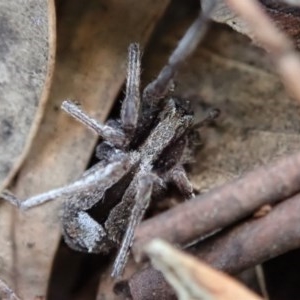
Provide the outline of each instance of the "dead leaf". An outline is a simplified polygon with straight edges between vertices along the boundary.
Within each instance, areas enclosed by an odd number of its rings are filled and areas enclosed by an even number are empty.
[[[221,109],[223,116],[215,128],[208,130],[205,148],[199,152],[198,161],[199,163],[195,165],[194,174],[198,173],[196,180],[200,189],[210,186],[202,176],[208,177],[206,170],[237,176],[259,165],[265,164],[283,155],[297,150],[300,142],[298,133],[300,125],[299,119],[300,107],[297,102],[288,97],[278,77],[270,71],[271,65],[265,68],[268,60],[262,51],[249,44],[248,40],[241,38],[239,42],[234,33],[222,28],[215,27],[216,32],[221,38],[217,37],[200,48],[194,56],[189,65],[179,78],[181,93],[186,97],[191,94],[207,106],[215,106]],[[239,43],[248,47],[247,53],[251,52],[251,59],[260,63],[262,55],[266,60],[263,65],[255,66],[248,59],[247,55],[243,59],[242,52],[238,54],[224,50],[225,44]],[[224,33],[228,39],[224,44]],[[236,47],[237,52],[240,47]]]
[[[16,182],[15,191],[18,196],[25,197],[59,186],[71,181],[81,175],[87,164],[97,138],[59,110],[62,100],[70,97],[80,101],[86,110],[101,120],[105,119],[124,81],[126,64],[126,48],[131,41],[139,41],[144,44],[169,1],[157,2],[145,1],[141,4],[133,0],[125,3],[118,0],[107,2],[92,1],[87,4],[80,1],[59,1],[58,14],[58,51],[56,71],[46,115],[28,158]],[[203,134],[206,146],[200,151],[193,169],[192,180],[202,191],[241,174],[255,165],[264,163],[297,149],[299,144],[298,132],[300,125],[298,120],[299,106],[287,97],[278,77],[273,73],[272,67],[263,51],[253,46],[248,39],[222,26],[216,26],[209,34],[205,43],[187,63],[185,68],[178,76],[177,94],[190,99],[201,117],[207,107],[218,106],[222,111],[222,117],[215,127],[209,128]],[[21,214],[7,204],[1,205],[0,216],[1,245],[0,254],[0,268],[4,278],[26,299],[31,299],[37,295],[45,296],[53,257],[60,234],[59,210],[61,202],[57,201]],[[182,34],[194,19],[194,15],[179,23],[174,19],[169,27],[158,34],[160,40],[153,40],[154,50],[144,57],[144,65],[143,82],[146,83],[153,79]]]
[[[300,1],[298,0],[285,0],[283,1],[291,5],[299,6],[300,5]]]
[[[1,108],[0,115],[0,192],[5,187],[16,173],[24,159],[28,151],[41,119],[49,91],[49,86],[53,71],[54,62],[55,40],[55,21],[53,4],[53,0],[45,1],[40,1],[32,0],[24,2],[19,0],[13,1],[0,0],[0,5],[0,72],[1,76],[0,87]]]
[[[225,274],[213,269],[206,264],[187,254],[181,251],[176,249],[166,242],[158,239],[155,239],[145,246],[145,251],[150,258],[154,267],[162,272],[166,280],[171,284],[180,300],[196,299],[207,300],[230,300],[234,299],[253,300],[257,300],[261,299],[232,278]]]
[[[246,22],[240,18],[233,12],[230,9],[225,2],[225,1],[220,0],[217,4],[211,17],[212,20],[221,23],[225,23],[238,32],[246,35],[250,37],[250,38],[254,38],[253,34],[251,30],[248,26]],[[208,5],[210,0],[202,0],[202,4],[204,8]]]
[[[87,165],[96,142],[97,138],[82,126],[62,112],[59,108],[62,101],[70,97],[80,101],[87,111],[101,120],[105,119],[125,79],[127,48],[130,42],[137,41],[144,45],[169,1],[111,1],[107,2],[91,1],[87,3],[80,1],[61,1],[58,12],[58,49],[55,75],[45,116],[30,153],[20,173],[14,188],[15,193],[22,198],[62,185],[73,180],[82,174]],[[5,204],[1,205],[0,216],[1,243],[0,256],[2,260],[1,274],[24,299],[32,299],[38,295],[45,296],[53,258],[60,236],[60,222],[59,218],[60,200],[48,204],[20,214],[13,208]]]
[[[265,10],[272,19],[276,25],[286,33],[294,42],[298,49],[300,47],[300,33],[299,29],[300,21],[300,9],[297,7],[293,7],[290,5],[299,5],[299,1],[285,1],[289,4],[285,4],[276,0],[260,0],[260,2],[263,6]],[[230,10],[225,1],[220,0],[212,15],[212,19],[217,22],[221,23],[225,23],[238,32],[244,34],[248,36],[256,42],[255,37],[247,23]],[[210,0],[202,0],[203,7],[205,7],[209,4]]]
[[[257,166],[270,162],[281,156],[298,150],[300,143],[300,138],[298,134],[300,127],[299,117],[300,111],[300,105],[294,100],[288,97],[280,80],[273,70],[273,66],[264,50],[254,46],[248,38],[235,32],[224,26],[215,24],[208,33],[206,39],[187,62],[184,68],[177,76],[175,94],[190,100],[198,120],[202,118],[207,110],[212,107],[218,107],[221,111],[221,116],[214,126],[202,131],[202,135],[204,139],[204,148],[199,151],[192,173],[191,178],[196,188],[202,192],[219,185]],[[145,69],[144,76],[151,79],[157,71],[153,69],[158,60],[162,65],[176,44],[186,25],[192,23],[192,18],[179,22],[173,26],[166,26],[159,37],[154,41],[155,51],[145,58]]]

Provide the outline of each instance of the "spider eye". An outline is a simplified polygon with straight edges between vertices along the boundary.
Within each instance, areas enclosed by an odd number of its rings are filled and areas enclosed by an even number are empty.
[[[188,115],[193,116],[194,114],[192,109],[191,108],[190,101],[180,98],[174,98],[174,102],[175,104],[176,110],[182,114],[182,116]]]

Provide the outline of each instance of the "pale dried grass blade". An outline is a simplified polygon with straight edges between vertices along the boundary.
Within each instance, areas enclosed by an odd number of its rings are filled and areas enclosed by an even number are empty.
[[[225,274],[213,269],[206,264],[183,252],[176,249],[162,240],[155,239],[145,246],[145,251],[150,258],[154,267],[161,271],[166,279],[172,286],[176,292],[178,299],[183,300],[193,299],[210,300],[231,300],[235,299],[252,300],[257,300],[262,299],[259,297],[232,278]]]

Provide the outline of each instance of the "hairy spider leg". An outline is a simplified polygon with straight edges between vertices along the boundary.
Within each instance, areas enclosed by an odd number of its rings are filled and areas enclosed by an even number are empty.
[[[5,190],[1,192],[0,197],[2,199],[14,205],[15,206],[19,207],[20,205],[20,199],[17,198],[14,194],[7,190]]]
[[[177,165],[169,171],[167,175],[167,178],[176,185],[180,192],[184,195],[186,199],[189,199],[195,197],[194,193],[193,192],[193,187],[190,181],[189,180],[185,170],[182,165]]]
[[[67,100],[62,102],[61,108],[70,115],[82,123],[88,128],[97,134],[105,140],[113,144],[118,147],[122,147],[126,141],[126,137],[124,133],[121,129],[112,127],[108,125],[105,125],[87,115],[80,107],[70,100]]]
[[[211,0],[205,11],[204,10],[186,32],[169,58],[167,65],[161,70],[156,79],[146,86],[143,93],[143,101],[152,103],[152,105],[157,105],[160,99],[164,98],[167,94],[171,85],[173,79],[176,73],[182,66],[184,62],[194,51],[204,36],[207,30],[208,24],[208,19],[215,5],[216,1]]]
[[[136,43],[131,43],[128,49],[128,62],[127,73],[126,94],[125,98],[122,104],[121,112],[121,116],[122,127],[126,133],[130,136],[134,133],[135,129],[136,129],[139,116],[140,106],[140,85],[141,63],[141,57],[139,45]]]
[[[118,161],[113,162],[108,165],[99,167],[99,165],[95,165],[87,174],[83,176],[78,180],[66,186],[51,190],[29,198],[24,201],[19,200],[9,192],[2,193],[0,196],[5,200],[19,207],[24,210],[40,205],[46,202],[62,196],[68,196],[78,192],[88,190],[92,187],[99,184],[99,182],[103,183],[107,182],[111,182],[113,177],[117,180],[123,176],[129,170],[130,164],[129,160],[127,155],[124,155],[122,159],[118,158]]]
[[[207,114],[204,119],[197,123],[193,126],[194,129],[198,129],[202,127],[206,126],[210,124],[219,117],[220,113],[221,113],[219,109],[215,108],[209,110]]]
[[[142,220],[151,200],[152,188],[157,176],[150,173],[148,174],[141,175],[138,179],[137,189],[134,201],[134,205],[132,211],[127,228],[122,241],[120,249],[116,258],[114,262],[113,269],[111,276],[116,278],[121,275],[128,259],[129,251],[132,245],[134,237],[134,232],[137,226]]]

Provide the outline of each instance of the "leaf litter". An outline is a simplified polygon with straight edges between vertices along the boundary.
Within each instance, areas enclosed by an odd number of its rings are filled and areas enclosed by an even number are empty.
[[[22,168],[11,190],[22,198],[62,185],[73,180],[82,174],[88,163],[97,138],[88,132],[84,128],[68,118],[59,108],[62,101],[71,97],[80,101],[88,111],[103,120],[107,115],[125,79],[126,61],[126,49],[133,39],[145,44],[153,28],[169,2],[164,0],[154,4],[150,1],[141,4],[118,1],[103,4],[98,1],[93,1],[86,5],[80,1],[68,1],[61,3],[58,7],[58,43],[56,67],[45,115],[26,161]],[[38,295],[45,296],[51,270],[51,266],[60,237],[60,222],[59,217],[60,201],[54,201],[48,205],[23,213],[18,212],[5,204],[1,204],[0,217],[1,221],[0,234],[2,246],[0,252],[2,277],[15,290],[17,294],[26,299],[32,299]],[[133,4],[136,10],[130,10]]]
[[[19,0],[15,1],[10,1],[0,0],[0,71],[1,75],[0,88],[1,107],[0,116],[0,191],[8,184],[19,168],[29,150],[31,143],[38,128],[44,109],[48,94],[54,66],[55,38],[55,20],[52,2],[31,0],[25,3]]]
[[[217,106],[222,110],[223,116],[220,122],[203,133],[205,138],[204,148],[200,151],[193,168],[191,177],[199,192],[209,189],[243,173],[256,165],[260,165],[273,160],[279,156],[290,153],[298,149],[300,140],[297,134],[300,125],[298,120],[299,105],[287,96],[282,85],[264,51],[252,45],[248,39],[230,30],[224,26],[214,25],[206,40],[187,63],[185,68],[177,78],[176,93],[191,99],[200,115],[206,107]],[[90,135],[82,137],[86,133],[73,122],[66,121],[57,110],[60,100],[70,96],[79,98],[89,110],[99,113],[100,97],[108,106],[100,116],[101,120],[105,117],[122,83],[124,76],[113,86],[112,91],[107,94],[107,86],[111,86],[112,78],[120,71],[119,66],[105,66],[112,77],[104,77],[106,84],[102,89],[98,87],[103,80],[99,74],[101,68],[93,67],[97,58],[87,59],[90,55],[87,48],[79,49],[81,45],[85,45],[88,39],[84,37],[85,31],[95,26],[94,22],[84,29],[78,25],[78,32],[82,32],[78,42],[78,51],[88,51],[80,59],[76,58],[73,62],[68,48],[64,46],[59,52],[57,71],[50,98],[53,102],[49,104],[47,111],[54,116],[45,118],[36,142],[37,147],[29,157],[21,173],[17,188],[25,194],[32,194],[72,180],[84,170],[95,142]],[[27,295],[40,294],[45,293],[52,260],[59,235],[58,204],[51,204],[46,208],[42,207],[21,216],[9,208],[4,209],[16,222],[14,231],[17,236],[29,236],[18,243],[18,237],[15,247],[19,250],[18,244],[27,244],[28,252],[38,260],[34,261],[21,254],[17,265],[18,273],[30,268],[31,272],[41,270],[41,280],[35,282]],[[180,23],[167,32],[163,32],[160,40],[151,41],[155,46],[155,50],[144,58],[145,62],[144,83],[149,78],[153,78],[156,71],[174,47],[180,33],[184,31],[186,24]],[[127,60],[122,55],[130,41],[125,37],[123,43],[114,45],[118,64],[122,64]],[[41,248],[50,250],[44,250],[45,264],[42,268],[37,255],[32,255],[32,248],[40,248],[39,244],[46,244]],[[21,276],[20,292],[28,289],[28,274],[24,272]],[[7,252],[11,255],[10,229],[0,236],[6,236]],[[93,49],[103,49],[103,44],[97,43]],[[74,157],[80,158],[83,151],[85,156],[74,163]],[[41,227],[40,233],[32,234],[37,227]],[[56,233],[47,241],[51,233],[49,227]],[[73,26],[78,21],[74,20],[67,25]],[[83,71],[77,76],[73,75],[78,72],[76,68]],[[99,90],[92,97],[96,85]],[[10,274],[13,269],[12,265],[7,269]],[[79,64],[86,61],[90,62],[85,66]],[[24,186],[32,186],[24,192]],[[32,242],[32,235],[36,235],[36,240]],[[21,264],[28,259],[28,265]],[[73,82],[68,79],[75,76]],[[64,34],[66,29],[60,29]],[[58,169],[53,168],[58,164]],[[53,142],[54,146],[48,143]]]

